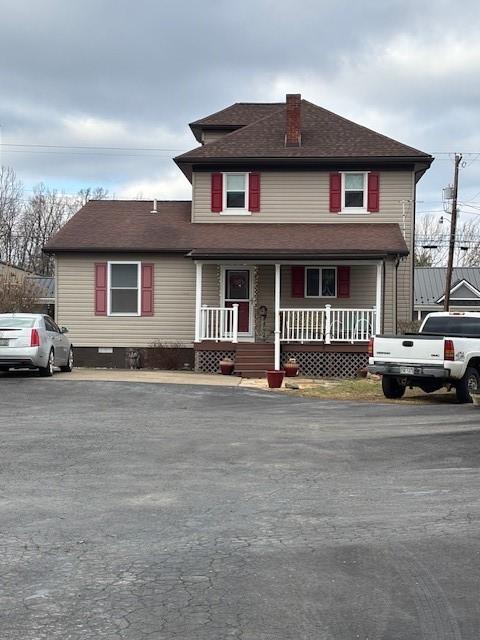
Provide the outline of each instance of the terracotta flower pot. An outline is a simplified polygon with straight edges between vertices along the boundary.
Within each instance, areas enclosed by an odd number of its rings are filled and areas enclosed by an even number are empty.
[[[285,370],[270,370],[266,372],[267,374],[267,380],[269,388],[281,388],[285,374]]]
[[[284,364],[285,376],[288,377],[294,377],[298,375],[299,366],[298,363],[294,362],[288,362]]]
[[[233,373],[234,367],[234,363],[231,361],[221,361],[220,364],[221,375],[230,375]]]

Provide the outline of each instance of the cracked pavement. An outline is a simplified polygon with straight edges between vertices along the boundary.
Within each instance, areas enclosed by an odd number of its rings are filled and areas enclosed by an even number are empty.
[[[477,640],[480,620],[479,519],[480,412],[467,405],[376,405],[317,401],[239,388],[71,381],[2,376],[0,380],[0,558],[0,637],[4,640],[226,640],[412,640]]]

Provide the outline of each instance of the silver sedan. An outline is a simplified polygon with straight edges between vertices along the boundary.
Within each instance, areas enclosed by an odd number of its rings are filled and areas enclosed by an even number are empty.
[[[73,347],[66,335],[67,329],[60,329],[50,317],[42,314],[0,314],[0,371],[8,371],[12,369],[38,369],[42,376],[53,376],[54,367],[59,367],[61,371],[71,371],[73,367]]]

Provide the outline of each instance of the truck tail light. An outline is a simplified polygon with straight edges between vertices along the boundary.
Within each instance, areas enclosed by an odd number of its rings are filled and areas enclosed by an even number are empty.
[[[33,347],[39,347],[40,345],[40,337],[37,329],[32,329],[31,332],[31,341],[30,346]]]
[[[374,353],[374,339],[372,336],[369,340],[368,347],[368,357],[373,357]]]
[[[455,359],[455,352],[453,340],[447,339],[444,343],[444,360],[447,361],[454,361]]]

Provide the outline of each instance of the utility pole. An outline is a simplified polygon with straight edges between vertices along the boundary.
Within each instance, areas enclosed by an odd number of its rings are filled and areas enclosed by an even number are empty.
[[[457,219],[457,206],[458,184],[459,166],[462,159],[462,154],[455,154],[455,164],[454,179],[451,218],[451,222],[449,248],[448,262],[446,276],[444,302],[444,310],[449,312],[450,300],[450,294],[452,279],[453,265],[455,246]]]

